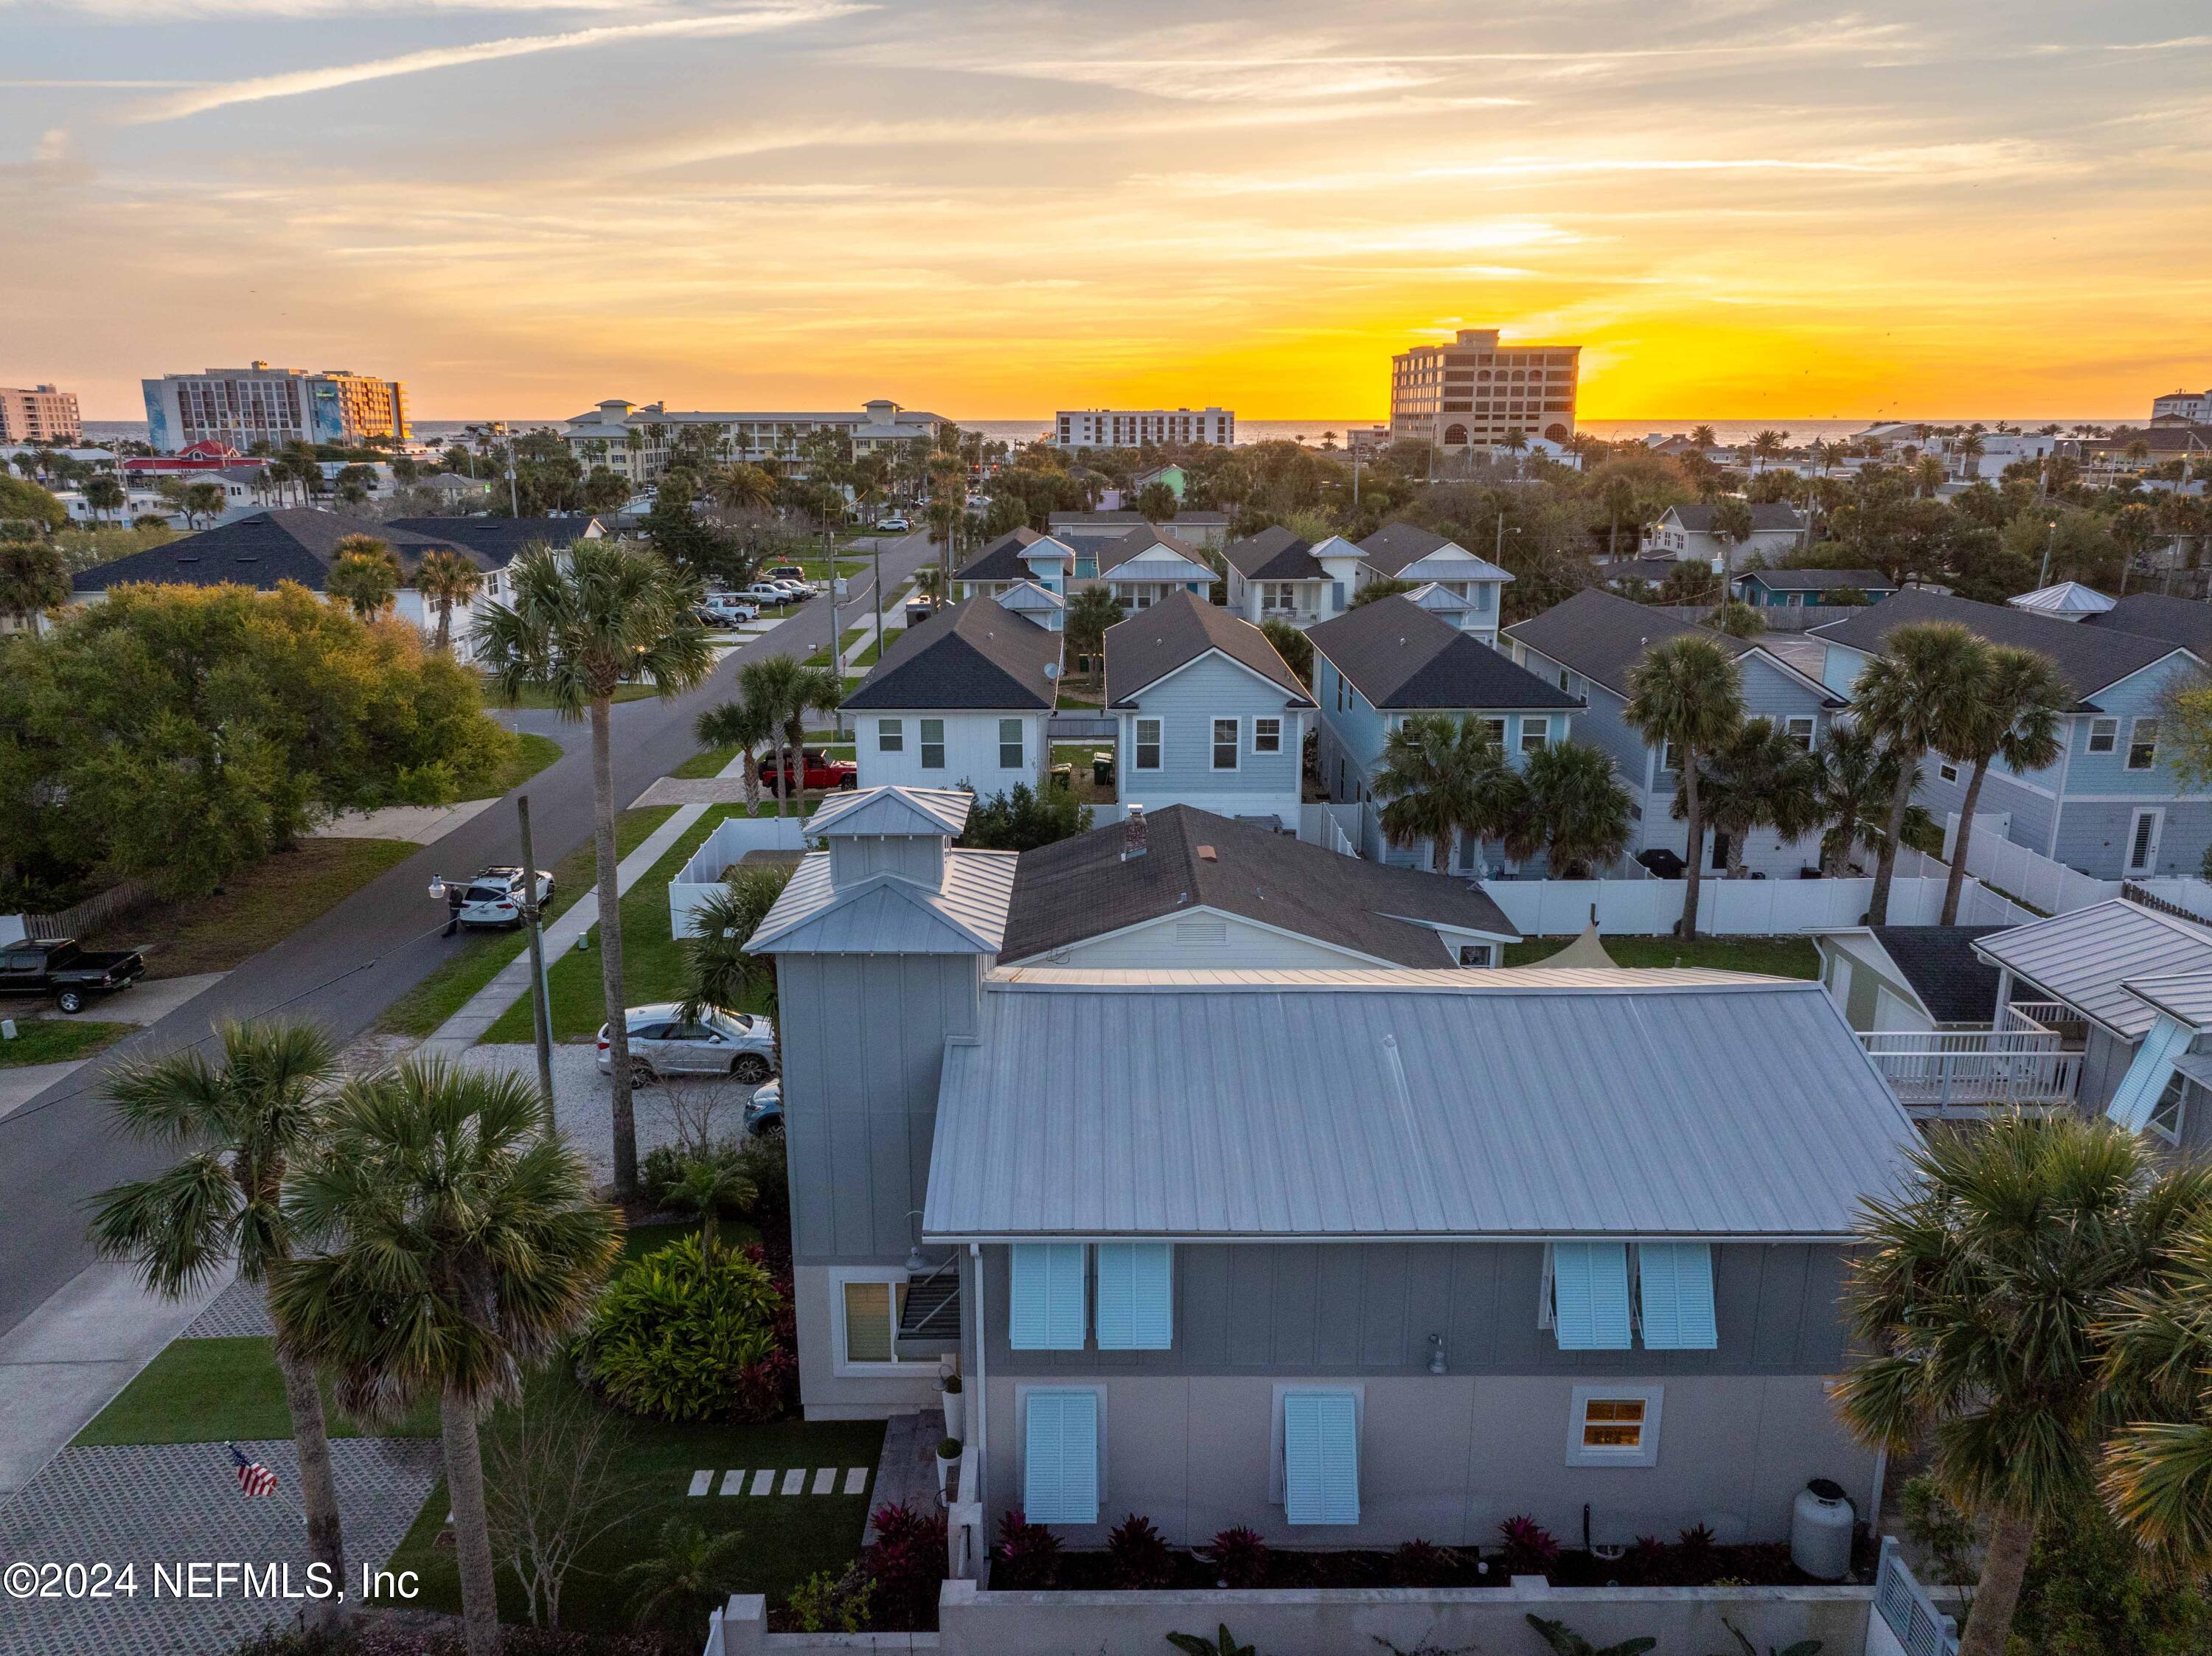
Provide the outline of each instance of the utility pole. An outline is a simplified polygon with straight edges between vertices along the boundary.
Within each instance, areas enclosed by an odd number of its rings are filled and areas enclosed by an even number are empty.
[[[2054,551],[2057,522],[2055,519],[2048,523],[2049,532],[2038,583],[2039,590],[2048,584],[2048,577]]]
[[[522,913],[527,931],[532,980],[534,1034],[538,1077],[545,1109],[548,1131],[551,1131],[555,1119],[549,996],[542,934],[542,918],[527,794],[518,794],[516,803],[525,877]]]

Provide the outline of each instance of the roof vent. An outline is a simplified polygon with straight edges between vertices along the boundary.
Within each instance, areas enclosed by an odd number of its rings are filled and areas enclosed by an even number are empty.
[[[1141,805],[1131,804],[1125,822],[1122,839],[1121,860],[1126,861],[1145,856],[1148,851],[1147,830]]]
[[[1062,670],[1059,663],[1047,663],[1043,670],[1045,677],[1049,681],[1057,680],[1060,676]]]
[[[1200,859],[1208,862],[1218,862],[1217,848],[1210,844],[1201,844],[1196,847],[1196,853]]]

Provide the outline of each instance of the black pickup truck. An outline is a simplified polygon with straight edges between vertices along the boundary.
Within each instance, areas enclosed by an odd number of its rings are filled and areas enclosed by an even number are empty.
[[[91,952],[79,949],[74,938],[20,939],[0,949],[0,995],[52,997],[64,1014],[80,1012],[90,997],[120,991],[142,976],[146,968],[138,951]]]

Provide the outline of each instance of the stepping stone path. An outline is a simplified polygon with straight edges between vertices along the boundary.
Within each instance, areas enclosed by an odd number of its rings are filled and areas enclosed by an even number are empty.
[[[840,1469],[833,1466],[811,1469],[811,1493],[817,1495],[857,1495],[866,1493],[871,1469],[863,1466],[843,1469],[840,1490]],[[809,1493],[809,1468],[753,1470],[750,1494],[757,1496],[775,1493],[781,1477],[781,1492],[787,1496]],[[704,1497],[717,1491],[717,1472],[712,1468],[696,1471],[691,1476],[687,1493],[690,1497]],[[719,1493],[726,1497],[746,1493],[746,1469],[730,1469],[720,1473]]]

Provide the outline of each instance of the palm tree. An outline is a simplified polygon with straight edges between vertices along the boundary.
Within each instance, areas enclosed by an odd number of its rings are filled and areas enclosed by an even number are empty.
[[[1593,744],[1564,740],[1529,755],[1520,777],[1523,792],[1515,824],[1506,838],[1506,854],[1517,861],[1543,851],[1553,878],[1576,878],[1576,870],[1607,866],[1621,855],[1631,836],[1632,800],[1607,753]]]
[[[1786,446],[1786,434],[1769,428],[1761,430],[1755,434],[1749,446],[1755,461],[1754,470],[1762,470],[1765,464],[1778,458],[1784,452]]]
[[[1923,499],[1932,499],[1937,494],[1948,477],[1948,469],[1940,456],[1931,452],[1920,455],[1913,464],[1913,476],[1918,494]]]
[[[580,540],[559,554],[540,545],[526,549],[512,564],[514,604],[491,604],[474,628],[475,654],[506,701],[514,703],[525,686],[543,686],[562,719],[590,720],[594,797],[594,840],[603,984],[611,1046],[615,1186],[625,1199],[636,1191],[636,1146],[622,958],[611,725],[612,697],[624,680],[649,682],[664,701],[697,688],[713,670],[714,658],[705,630],[695,617],[697,585],[650,549],[617,539]]]
[[[708,1153],[686,1161],[667,1193],[676,1204],[697,1214],[701,1223],[702,1255],[710,1261],[716,1254],[720,1218],[724,1212],[745,1212],[758,1198],[758,1188],[740,1163],[730,1155]]]
[[[1888,898],[1911,792],[1919,762],[1929,750],[1954,751],[1982,697],[1987,676],[1987,646],[1966,628],[1954,623],[1924,622],[1899,626],[1886,635],[1882,654],[1870,661],[1860,675],[1852,694],[1856,713],[1897,759],[1898,768],[1869,911],[1869,924],[1886,925]]]
[[[1514,457],[1516,476],[1520,473],[1521,456],[1528,446],[1527,434],[1518,427],[1507,428],[1498,444]]]
[[[1732,496],[1717,500],[1714,504],[1710,531],[1723,545],[1721,602],[1724,604],[1733,596],[1733,555],[1735,549],[1751,537],[1756,523],[1749,503]]]
[[[786,737],[794,757],[791,789],[780,791],[797,795],[799,815],[805,815],[805,792],[804,753],[805,729],[808,713],[817,711],[836,716],[847,692],[842,671],[833,666],[812,667],[799,666],[792,679],[790,704],[786,720]]]
[[[719,469],[711,477],[709,488],[715,502],[730,510],[767,510],[775,504],[775,482],[763,468],[744,462]]]
[[[710,1541],[702,1527],[672,1517],[661,1526],[659,1554],[626,1567],[619,1578],[630,1587],[629,1614],[641,1626],[690,1633],[726,1597],[744,1573],[750,1542],[742,1531],[730,1531]]]
[[[801,666],[788,656],[772,656],[744,664],[738,674],[738,698],[703,713],[695,729],[702,739],[714,745],[744,744],[750,754],[753,742],[763,742],[773,750],[773,788],[777,798],[779,816],[786,815],[792,790],[784,784],[792,769],[785,744],[800,689]]]
[[[1380,813],[1381,828],[1392,845],[1405,847],[1429,840],[1435,871],[1447,873],[1455,837],[1464,833],[1478,840],[1504,831],[1511,821],[1510,805],[1519,779],[1512,777],[1499,744],[1479,719],[1455,720],[1440,714],[1412,714],[1389,733],[1370,789],[1384,803]]]
[[[2056,762],[2062,751],[2061,719],[2074,701],[2071,688],[2047,656],[2014,646],[1990,646],[1986,651],[1984,686],[1979,697],[1967,704],[1965,718],[1948,752],[1954,760],[1972,764],[1972,770],[1962,803],[1940,924],[1956,923],[1976,808],[1992,760],[2002,758],[2014,773],[2025,776]]]
[[[127,492],[120,481],[109,472],[100,472],[87,479],[82,489],[86,504],[97,514],[103,515],[118,512],[127,504]]]
[[[1795,840],[1820,824],[1822,798],[1820,763],[1771,719],[1749,719],[1707,756],[1699,789],[1705,812],[1716,832],[1729,836],[1727,878],[1745,878],[1744,846],[1751,833],[1761,826],[1772,828],[1784,841]],[[1686,790],[1677,793],[1672,810],[1678,821],[1686,816]]]
[[[1708,450],[1717,446],[1718,440],[1714,428],[1709,424],[1701,424],[1693,428],[1689,439],[1692,446],[1699,451]]]
[[[341,537],[333,547],[333,561],[325,577],[325,592],[344,602],[362,621],[369,621],[392,605],[404,578],[398,558],[384,542],[367,534],[350,534]]]
[[[1848,873],[1853,852],[1862,847],[1877,853],[1886,840],[1885,823],[1896,775],[1895,763],[1870,730],[1856,721],[1846,719],[1833,722],[1818,755],[1820,763],[1819,820],[1827,825],[1821,841],[1821,869],[1825,877],[1841,878]],[[1917,834],[1928,821],[1923,808],[1909,807],[1908,828]],[[1915,767],[1912,786],[1917,786],[1919,770]]]
[[[456,604],[466,606],[481,586],[482,573],[472,561],[458,553],[434,549],[425,553],[419,562],[414,583],[423,599],[435,606],[438,616],[435,646],[441,653],[450,650],[452,615]]]
[[[2201,1230],[2183,1242],[2154,1285],[2123,1290],[2099,1332],[2110,1341],[2106,1378],[2120,1390],[2127,1424],[2107,1443],[2101,1485],[2109,1507],[2136,1539],[2184,1574],[2200,1574],[2212,1563],[2212,1425],[2203,1380],[2212,1366],[2212,1236]]]
[[[1686,940],[1696,939],[1705,826],[1698,786],[1703,757],[1729,740],[1744,720],[1740,664],[1713,639],[1683,634],[1649,648],[1631,670],[1624,718],[1660,755],[1663,765],[1672,751],[1682,794],[1687,831],[1685,907],[1680,929]]]
[[[757,816],[762,787],[761,748],[774,744],[780,731],[780,723],[769,711],[749,699],[738,699],[702,712],[695,724],[695,737],[707,748],[734,747],[740,750],[748,816]]]
[[[1832,1392],[1846,1426],[1866,1443],[1899,1453],[1925,1447],[1937,1481],[1949,1498],[1990,1518],[1985,1554],[1960,1656],[2002,1656],[2040,1515],[2090,1492],[2098,1444],[2112,1424],[2118,1398],[2100,1368],[2100,1316],[2164,1270],[2212,1203],[2212,1172],[2186,1162],[2160,1165],[2135,1133],[2066,1113],[2044,1118],[1998,1114],[1971,1129],[1939,1128],[1909,1156],[1914,1176],[1904,1198],[1866,1199],[1845,1293],[1855,1345],[1863,1352]]]
[[[621,1216],[592,1198],[589,1168],[560,1136],[544,1134],[544,1103],[526,1077],[413,1060],[348,1083],[333,1102],[328,1152],[298,1178],[292,1206],[302,1234],[325,1241],[329,1252],[285,1265],[271,1289],[282,1354],[334,1372],[338,1400],[349,1414],[383,1422],[401,1417],[425,1396],[436,1396],[470,1656],[486,1656],[499,1646],[495,1580],[485,1512],[478,1421],[490,1404],[518,1395],[522,1369],[549,1355],[580,1326],[620,1247]]]
[[[11,618],[28,628],[37,616],[58,611],[70,600],[70,586],[60,550],[46,541],[0,541],[0,616]]]
[[[692,913],[692,935],[682,942],[687,975],[687,994],[681,1006],[684,1016],[694,1017],[708,1006],[733,1007],[756,1003],[781,1031],[775,955],[750,952],[749,943],[788,883],[793,870],[787,866],[742,868],[726,880],[724,888]],[[778,1074],[782,1069],[779,1033],[773,1058]]]
[[[1079,659],[1089,658],[1096,668],[1103,669],[1103,640],[1105,631],[1124,620],[1124,605],[1108,586],[1092,585],[1074,594],[1065,608],[1063,624],[1067,652]]]
[[[1636,488],[1630,477],[1617,474],[1606,478],[1600,486],[1599,503],[1607,513],[1608,521],[1607,558],[1618,557],[1617,536],[1619,524],[1622,518],[1635,516],[1638,501]]]
[[[90,1230],[101,1257],[136,1263],[149,1290],[179,1299],[233,1258],[241,1281],[267,1288],[295,1251],[295,1218],[284,1203],[287,1180],[316,1159],[323,1146],[325,1091],[340,1071],[336,1052],[319,1030],[308,1022],[225,1023],[217,1033],[222,1059],[214,1065],[195,1046],[126,1066],[108,1079],[106,1094],[131,1137],[170,1142],[187,1152],[172,1168],[149,1179],[104,1191]],[[341,1526],[324,1408],[313,1362],[280,1346],[277,1357],[300,1465],[310,1558],[344,1581]],[[324,1613],[334,1624],[337,1603],[328,1600]]]

